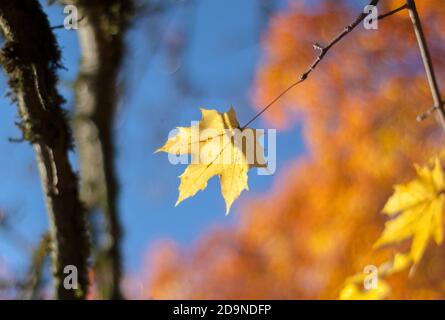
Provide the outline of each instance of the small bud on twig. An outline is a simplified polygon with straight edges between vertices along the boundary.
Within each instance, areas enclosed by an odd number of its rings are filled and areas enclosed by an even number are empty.
[[[316,44],[313,44],[313,48],[318,51],[323,52],[325,49],[323,46],[318,43],[314,43]]]
[[[434,113],[440,107],[436,106],[434,106],[425,112],[417,116],[416,120],[419,122],[421,122],[426,119]]]

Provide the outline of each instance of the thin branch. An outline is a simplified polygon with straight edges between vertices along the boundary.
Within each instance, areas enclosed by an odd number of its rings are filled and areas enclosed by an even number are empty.
[[[22,287],[21,298],[26,300],[35,299],[39,299],[39,290],[42,284],[42,279],[43,267],[50,250],[50,246],[51,240],[49,233],[45,233],[41,238],[38,245],[34,250],[32,254],[31,265],[29,271],[25,280]]]
[[[435,73],[433,65],[431,56],[429,51],[428,46],[422,26],[420,18],[417,10],[416,5],[414,0],[407,0],[407,5],[409,12],[410,17],[413,25],[425,70],[434,103],[431,113],[435,110],[439,110],[438,117],[438,121],[442,126],[445,131],[445,116],[444,103],[442,99],[441,94]]]
[[[53,26],[51,28],[52,30],[63,29],[65,28],[65,25],[63,24],[59,25]],[[85,19],[85,16],[83,16],[77,20],[77,23],[79,23]]]
[[[43,273],[46,260],[50,253],[51,239],[49,233],[45,233],[41,238],[38,245],[29,250],[32,255],[29,269],[24,278],[16,279],[12,275],[8,277],[8,280],[0,279],[0,292],[5,291],[17,292],[17,296],[13,299],[24,300],[30,300],[41,299],[41,290],[44,284]]]
[[[436,111],[437,111],[438,107],[434,106],[432,107],[426,111],[417,116],[416,120],[419,122],[421,122],[425,120],[430,116]]]
[[[300,80],[303,81],[307,79],[311,73],[311,72],[315,70],[318,65],[329,51],[331,49],[346,36],[356,28],[356,27],[369,15],[365,13],[361,13],[352,23],[345,27],[343,31],[338,34],[327,46],[323,47],[319,45],[316,45],[316,49],[319,49],[320,52],[318,56],[315,60],[304,73],[300,76]],[[375,6],[378,4],[379,0],[373,0],[368,4]]]
[[[11,212],[6,213],[0,209],[0,235],[4,235],[11,243],[21,249],[26,253],[30,253],[32,251],[33,247],[32,243],[18,230],[14,228],[15,222],[13,220],[15,213],[9,213]]]
[[[407,4],[405,4],[401,6],[384,14],[380,15],[379,14],[378,20],[381,20],[385,18],[393,15],[403,10],[408,8]]]
[[[314,44],[314,48],[320,52],[317,57],[307,69],[300,75],[299,80],[293,83],[275,98],[272,102],[267,105],[241,128],[244,129],[254,121],[266,111],[273,105],[283,96],[293,88],[307,80],[311,73],[314,71],[330,50],[346,36],[354,30],[369,14],[362,12],[354,21],[347,26],[335,37],[330,41],[328,45],[322,47],[319,43]],[[380,0],[373,0],[368,4],[371,6],[376,6]]]

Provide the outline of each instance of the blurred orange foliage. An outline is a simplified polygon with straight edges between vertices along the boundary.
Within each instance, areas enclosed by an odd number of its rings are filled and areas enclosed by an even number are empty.
[[[195,248],[183,250],[171,243],[156,247],[151,258],[150,298],[223,299],[233,298],[246,299],[336,299],[347,276],[361,272],[366,265],[378,265],[390,257],[394,248],[373,251],[372,246],[382,232],[386,218],[380,212],[391,193],[393,184],[406,182],[415,175],[412,163],[423,163],[443,149],[444,141],[442,130],[432,118],[417,124],[416,116],[433,106],[408,13],[403,11],[379,22],[379,30],[365,30],[360,26],[333,49],[308,80],[291,92],[264,115],[272,125],[284,129],[291,124],[301,120],[308,152],[288,168],[285,175],[277,178],[274,190],[260,198],[246,203],[239,214],[242,221],[238,226],[229,230],[213,230],[206,235]],[[273,19],[264,38],[265,56],[258,73],[254,89],[255,105],[264,106],[298,77],[314,59],[313,42],[326,43],[355,18],[361,6],[351,7],[350,2],[325,0],[305,5],[300,1],[289,1],[288,9],[277,14]],[[392,288],[391,299],[445,298],[445,253],[442,248],[430,245],[421,263],[410,278],[406,272],[387,278]],[[442,0],[418,1],[418,7],[425,29],[440,83],[445,83],[445,6]],[[404,1],[390,0],[379,4],[381,13],[402,5]]]

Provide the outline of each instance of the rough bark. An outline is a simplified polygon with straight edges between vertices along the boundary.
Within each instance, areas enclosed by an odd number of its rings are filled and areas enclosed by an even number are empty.
[[[121,299],[122,295],[119,284],[121,279],[121,255],[120,244],[122,232],[119,220],[118,205],[118,181],[114,167],[115,151],[113,140],[113,128],[115,113],[119,99],[119,90],[118,79],[124,55],[124,38],[133,10],[133,2],[128,0],[96,0],[80,1],[64,1],[77,6],[80,20],[78,33],[81,51],[81,60],[80,73],[75,86],[76,103],[75,101],[76,114],[74,120],[74,129],[77,147],[79,151],[80,165],[81,197],[90,213],[98,209],[104,215],[105,231],[105,242],[99,244],[95,257],[97,282],[100,296],[106,299]]]
[[[87,260],[89,252],[89,242],[83,206],[79,199],[77,178],[72,169],[68,159],[68,154],[72,144],[71,133],[61,106],[64,101],[57,91],[56,85],[57,81],[56,71],[60,66],[60,52],[46,16],[37,0],[0,0],[0,28],[4,37],[4,45],[0,54],[0,61],[8,77],[13,99],[18,105],[24,139],[30,141],[34,147],[49,219],[55,291],[55,297],[62,299],[80,299],[85,297],[88,285],[87,268]],[[63,287],[64,267],[72,264],[78,269],[78,290],[68,290]]]

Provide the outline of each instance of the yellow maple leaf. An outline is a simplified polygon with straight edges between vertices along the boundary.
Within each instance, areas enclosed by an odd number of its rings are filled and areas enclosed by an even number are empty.
[[[238,198],[242,191],[248,189],[248,170],[252,167],[266,167],[263,148],[257,139],[261,136],[257,130],[249,128],[240,128],[234,109],[232,108],[227,112],[223,113],[213,110],[201,109],[202,118],[197,126],[187,127],[178,127],[176,136],[168,139],[165,145],[157,150],[177,155],[186,154],[191,154],[191,162],[186,169],[180,176],[179,196],[176,205],[188,198],[194,196],[197,192],[206,188],[208,180],[215,176],[219,176],[222,194],[226,204],[226,214],[228,214],[233,201]]]
[[[385,223],[385,230],[374,246],[379,247],[386,245],[394,244],[407,239],[411,239],[411,247],[408,253],[396,253],[391,261],[383,263],[378,269],[378,287],[368,291],[360,289],[360,285],[367,275],[357,274],[347,279],[339,297],[341,299],[384,299],[390,292],[390,286],[380,279],[414,266],[420,261],[431,237],[439,245],[443,240],[443,206],[445,190],[445,180],[439,158],[435,158],[432,170],[429,166],[416,166],[417,178],[406,184],[396,186],[394,194],[390,197],[384,207],[383,212],[393,219]]]
[[[384,207],[383,212],[393,218],[385,224],[385,229],[379,240],[376,242],[375,247],[380,247],[384,245],[393,244],[408,239],[412,239],[409,255],[415,265],[419,262],[431,238],[439,245],[443,240],[443,207],[445,187],[444,175],[440,163],[439,159],[435,159],[433,170],[426,166],[422,167],[416,166],[417,175],[416,179],[406,184],[396,186],[394,194],[389,199]]]
[[[376,288],[371,289],[367,290],[361,288],[359,284],[355,283],[347,283],[343,288],[340,293],[339,298],[341,300],[378,300],[385,299],[390,293],[391,289],[389,285],[383,280],[379,280]]]
[[[413,261],[410,255],[397,252],[394,256],[392,260],[384,263],[379,267],[379,275],[384,276],[388,276],[402,271],[406,269],[411,266]]]
[[[377,300],[386,298],[390,293],[391,289],[388,283],[382,280],[382,278],[387,277],[393,274],[404,270],[409,267],[412,263],[410,256],[400,253],[396,253],[391,261],[386,262],[379,266],[375,275],[377,277],[378,283],[376,287],[372,289],[366,290],[364,285],[368,277],[369,279],[369,273],[359,273],[347,278],[339,295],[339,299],[344,300]]]

